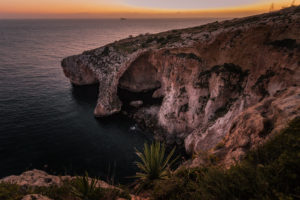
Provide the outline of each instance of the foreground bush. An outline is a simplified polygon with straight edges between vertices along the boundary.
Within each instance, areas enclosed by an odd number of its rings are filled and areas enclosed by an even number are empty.
[[[72,194],[73,194],[81,199],[86,200],[92,200],[98,198],[103,198],[103,189],[99,187],[97,187],[98,181],[97,179],[89,178],[87,171],[86,173],[85,171],[85,175],[81,177],[80,176],[76,177],[73,181],[72,188]]]
[[[147,186],[153,183],[154,180],[164,179],[168,177],[170,173],[169,174],[169,169],[174,163],[177,159],[178,158],[172,159],[172,157],[175,151],[175,146],[172,150],[167,156],[166,153],[166,149],[164,145],[159,142],[156,142],[149,145],[145,142],[144,147],[143,153],[137,150],[136,149],[136,154],[137,154],[141,161],[142,162],[136,162],[137,167],[141,170],[140,171],[136,173],[136,178],[138,178],[138,182],[142,187]]]
[[[180,170],[168,180],[161,180],[156,182],[152,195],[154,199],[161,200],[197,200],[230,200],[239,199],[243,200],[252,199],[280,199],[285,200],[300,199],[300,118],[297,118],[290,123],[289,127],[284,130],[264,145],[254,151],[251,151],[241,163],[226,170],[213,166],[204,168],[186,169]]]

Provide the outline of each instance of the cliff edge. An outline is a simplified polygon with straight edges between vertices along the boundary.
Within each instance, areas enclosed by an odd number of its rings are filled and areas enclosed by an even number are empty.
[[[176,142],[184,145],[187,152],[192,154],[204,151],[210,151],[219,156],[227,167],[244,156],[246,151],[253,148],[262,143],[285,126],[291,120],[300,115],[300,7],[295,6],[278,11],[244,18],[212,23],[197,27],[169,31],[157,34],[148,34],[124,39],[93,50],[86,51],[79,55],[68,57],[62,60],[62,67],[65,75],[74,85],[85,85],[99,83],[99,93],[97,105],[94,111],[94,115],[103,117],[119,112],[127,106],[132,107],[130,115],[139,123],[153,130],[157,137],[161,137],[168,142]]]

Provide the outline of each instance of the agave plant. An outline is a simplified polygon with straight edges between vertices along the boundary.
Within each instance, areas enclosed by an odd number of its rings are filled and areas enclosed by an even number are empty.
[[[139,168],[141,172],[137,172],[135,177],[139,179],[139,181],[145,184],[151,183],[154,180],[160,179],[164,179],[168,177],[170,171],[169,169],[174,163],[177,159],[178,157],[172,159],[172,157],[175,151],[175,147],[172,149],[170,153],[166,156],[165,157],[166,151],[165,145],[160,143],[161,142],[156,142],[149,145],[146,143],[144,144],[144,148],[143,152],[141,152],[136,149],[136,153],[139,158],[140,158],[141,162],[136,162],[137,167]]]
[[[85,175],[81,177],[79,177],[79,176],[74,179],[72,189],[72,193],[76,196],[84,200],[91,200],[92,197],[96,192],[99,188],[97,186],[98,180],[96,179],[89,178],[88,174],[89,173],[85,172]]]

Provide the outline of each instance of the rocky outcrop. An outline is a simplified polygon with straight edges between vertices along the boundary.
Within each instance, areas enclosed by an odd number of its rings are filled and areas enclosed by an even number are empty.
[[[234,119],[226,136],[221,143],[223,143],[225,147],[217,149],[214,153],[223,159],[223,163],[227,166],[229,166],[242,158],[250,148],[254,148],[263,143],[267,139],[274,135],[270,133],[277,133],[283,129],[293,119],[300,115],[300,88],[291,87],[286,90],[279,92],[274,96],[266,98],[262,101],[250,107],[244,111]]]
[[[194,153],[211,150],[222,141],[227,149],[222,152],[225,163],[230,163],[235,159],[240,158],[246,150],[253,148],[274,133],[281,127],[285,126],[288,121],[299,114],[300,54],[300,7],[291,7],[280,11],[244,18],[212,23],[202,26],[187,29],[170,31],[153,35],[143,35],[118,41],[100,48],[84,52],[83,54],[66,58],[61,62],[65,74],[72,83],[80,85],[99,83],[99,95],[97,105],[94,112],[96,116],[106,116],[121,111],[123,105],[118,92],[119,88],[124,89],[137,94],[152,91],[152,100],[162,98],[160,105],[143,104],[139,109],[134,109],[133,117],[140,123],[147,127],[151,127],[155,133],[170,142],[184,143],[185,148],[188,153]]]
[[[76,178],[77,177],[67,176],[59,176],[51,175],[45,172],[46,171],[38,170],[34,169],[34,170],[27,171],[23,173],[20,175],[14,175],[6,177],[2,179],[0,179],[0,183],[4,183],[15,184],[25,187],[45,187],[58,186],[58,187],[62,186],[64,181],[69,181]],[[23,197],[22,200],[53,200],[49,198],[40,194],[28,194]],[[107,189],[113,189],[122,190],[101,180],[97,180],[97,185],[95,186]],[[144,198],[134,195],[130,195],[131,199],[132,200],[148,200],[148,198]],[[123,198],[116,198],[119,200],[123,200]]]
[[[22,198],[22,200],[53,200],[45,196],[37,194],[29,194],[31,195],[27,195]]]
[[[63,184],[63,181],[68,180],[74,179],[76,177],[66,176],[59,176],[51,175],[45,172],[45,171],[35,169],[28,171],[24,172],[20,175],[13,175],[0,179],[0,182],[15,184],[23,186],[31,186],[36,187],[34,186],[43,187],[48,187],[53,185],[60,186]],[[115,187],[101,180],[98,180],[98,186],[104,188],[113,188]]]
[[[286,90],[279,92],[274,96],[266,98],[260,102],[248,108],[236,116],[235,116],[230,125],[225,137],[212,149],[207,152],[211,155],[220,163],[226,167],[230,167],[230,166],[243,158],[249,150],[255,148],[274,136],[274,134],[278,133],[285,128],[288,123],[300,115],[300,88],[295,87],[291,87]],[[211,139],[208,135],[204,135],[202,138],[192,135],[188,137],[195,137],[189,139],[196,143],[194,146],[205,146]],[[205,163],[204,159],[207,159],[207,154],[201,155],[188,164],[191,167],[199,166]],[[197,152],[201,152],[200,148]]]

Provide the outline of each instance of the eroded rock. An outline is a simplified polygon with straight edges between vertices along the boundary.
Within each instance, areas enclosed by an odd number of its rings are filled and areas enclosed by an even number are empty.
[[[22,198],[22,200],[53,200],[47,197],[39,194],[29,194],[31,195],[27,195]]]
[[[45,171],[34,169],[35,170],[26,171],[19,175],[13,175],[0,179],[0,182],[4,182],[24,186],[31,186],[36,187],[34,186],[43,187],[48,187],[52,185],[61,186],[65,180],[70,180],[75,178],[76,177],[66,176],[59,176],[51,175],[45,172]],[[98,181],[98,186],[104,188],[112,188],[115,186],[112,186],[101,180]]]
[[[77,177],[65,176],[57,176],[51,175],[45,172],[45,171],[35,169],[33,170],[27,171],[23,173],[20,175],[14,175],[6,177],[2,179],[0,179],[0,182],[15,184],[22,186],[39,187],[49,187],[54,185],[56,186],[60,186],[64,183],[62,181],[71,180]],[[24,200],[53,200],[46,196],[39,194],[28,194],[30,195],[26,195],[21,199]],[[123,190],[117,187],[116,187],[105,182],[101,180],[97,180],[97,187],[114,189],[121,190]],[[148,200],[148,198],[144,198],[134,195],[130,194],[132,200]],[[121,200],[123,198],[117,198]],[[91,181],[91,177],[90,180],[88,181]]]
[[[122,103],[118,96],[118,88],[122,88],[132,92],[155,90],[151,98],[162,98],[161,104],[139,108],[133,116],[146,126],[165,134],[164,138],[170,141],[184,141],[185,147],[188,153],[194,153],[211,150],[225,138],[232,138],[226,140],[226,153],[225,163],[229,163],[234,159],[239,159],[245,151],[260,142],[253,142],[251,136],[262,142],[268,137],[256,137],[257,134],[268,127],[272,127],[272,131],[266,135],[272,134],[276,130],[286,124],[288,120],[283,120],[282,125],[276,122],[284,116],[289,120],[299,114],[297,105],[299,92],[300,76],[300,36],[300,10],[298,6],[279,11],[256,16],[208,24],[203,26],[180,30],[174,32],[170,31],[153,35],[144,35],[119,41],[100,48],[85,52],[81,55],[69,57],[62,61],[62,66],[65,74],[73,84],[89,84],[97,82],[100,84],[98,101],[95,111],[95,116],[106,116],[121,111]],[[249,109],[259,106],[263,102],[268,102],[273,114],[266,118],[264,113]],[[231,150],[228,141],[236,141],[235,151]],[[234,124],[239,131],[231,133]],[[241,117],[247,110],[251,113]],[[292,101],[293,106],[289,105],[288,100]]]

